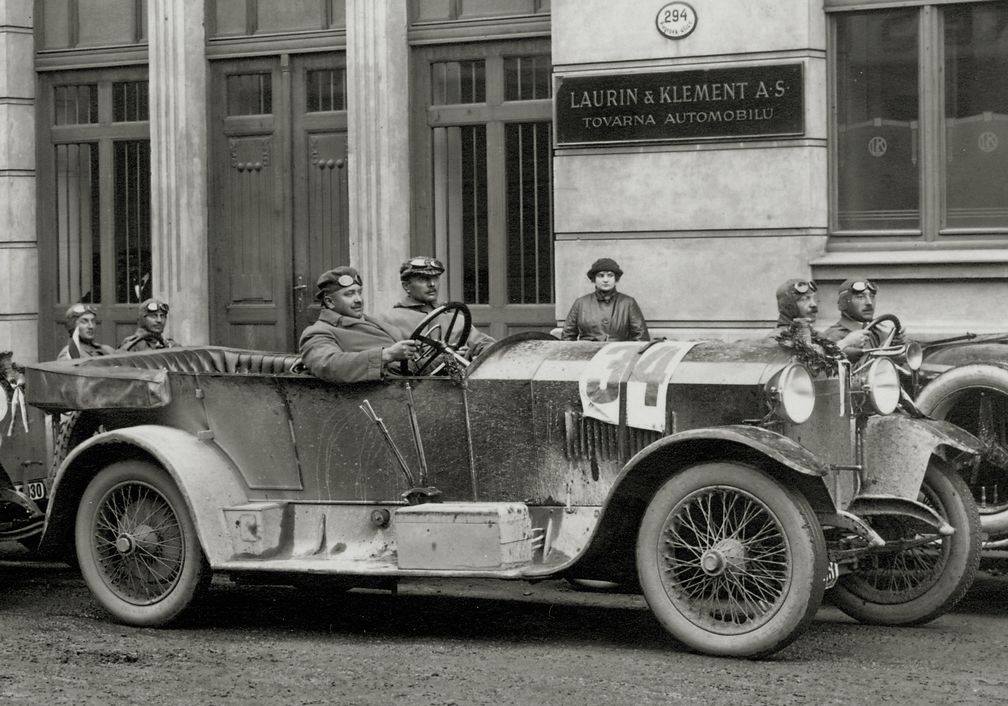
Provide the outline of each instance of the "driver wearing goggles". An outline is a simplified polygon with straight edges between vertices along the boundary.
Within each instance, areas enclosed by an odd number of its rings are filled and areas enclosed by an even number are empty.
[[[838,291],[838,307],[840,311],[840,319],[823,333],[824,337],[836,343],[851,361],[855,361],[861,356],[864,350],[877,347],[881,344],[882,334],[878,329],[865,330],[864,326],[875,318],[875,303],[878,287],[867,278],[854,278],[843,281]],[[897,345],[905,342],[898,333],[892,342]]]
[[[169,308],[167,302],[154,298],[149,298],[141,303],[138,308],[137,330],[122,341],[118,350],[132,352],[161,349],[178,345],[173,340],[164,336]]]
[[[362,278],[354,267],[342,266],[323,273],[318,279],[316,297],[322,307],[316,322],[307,327],[300,337],[299,348],[303,365],[316,377],[330,382],[347,383],[383,379],[389,363],[410,359],[417,352],[418,342],[407,339],[402,341],[396,328],[385,321],[364,314],[363,305]]]
[[[435,258],[426,256],[416,256],[402,263],[399,269],[401,285],[405,294],[383,318],[391,324],[399,328],[402,335],[409,335],[426,316],[438,306],[440,279],[446,268],[441,261]],[[495,342],[494,338],[472,326],[466,346],[458,351],[470,359],[480,354],[486,347]],[[441,324],[447,327],[450,318]],[[447,341],[453,345],[456,341]]]

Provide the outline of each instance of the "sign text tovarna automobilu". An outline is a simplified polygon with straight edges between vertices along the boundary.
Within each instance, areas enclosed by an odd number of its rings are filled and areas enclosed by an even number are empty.
[[[696,141],[804,135],[803,92],[803,66],[794,64],[716,69],[558,77],[555,95],[557,146],[599,143]]]

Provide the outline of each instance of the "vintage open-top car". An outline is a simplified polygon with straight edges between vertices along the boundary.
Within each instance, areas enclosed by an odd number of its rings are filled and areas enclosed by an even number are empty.
[[[924,623],[947,611],[969,588],[979,560],[978,510],[958,472],[976,462],[978,440],[950,424],[894,413],[901,394],[896,366],[886,355],[814,372],[776,341],[615,343],[563,342],[538,334],[519,334],[496,343],[465,369],[445,341],[463,344],[469,323],[465,306],[451,305],[449,331],[462,319],[461,337],[421,324],[415,333],[431,354],[401,377],[350,385],[331,385],[299,370],[296,357],[215,347],[171,349],[27,367],[29,402],[52,413],[72,413],[73,441],[56,474],[41,549],[64,552],[73,545],[86,583],[101,604],[120,622],[156,626],[173,620],[200,594],[213,571],[280,582],[339,579],[341,586],[388,584],[405,577],[475,577],[534,580],[561,577],[638,582],[657,619],[679,640],[694,649],[718,655],[761,656],[781,649],[801,632],[832,585],[839,607],[862,621],[896,625]]]

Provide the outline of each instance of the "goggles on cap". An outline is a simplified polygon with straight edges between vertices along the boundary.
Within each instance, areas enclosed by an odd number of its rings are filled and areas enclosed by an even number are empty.
[[[342,274],[336,279],[336,283],[342,288],[350,287],[355,284],[362,286],[362,281],[360,277],[347,274]]]
[[[811,292],[817,292],[818,288],[816,284],[812,279],[807,281],[801,281],[795,282],[792,286],[794,292],[801,295]]]
[[[144,311],[148,313],[153,313],[161,311],[167,314],[169,310],[168,304],[155,301],[150,301],[144,306]]]
[[[873,294],[877,293],[877,287],[871,282],[867,280],[859,280],[852,283],[850,287],[850,290],[856,293],[862,293],[867,291]]]
[[[97,311],[91,306],[81,303],[77,303],[70,307],[67,313],[67,318],[78,318],[89,313],[97,316]]]
[[[411,267],[420,268],[435,268],[443,270],[445,269],[441,261],[435,258],[427,257],[416,257],[411,259],[408,263]]]

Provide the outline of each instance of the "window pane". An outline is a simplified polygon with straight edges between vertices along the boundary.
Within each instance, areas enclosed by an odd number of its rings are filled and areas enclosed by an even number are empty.
[[[507,233],[507,258],[508,302],[514,304],[543,304],[553,302],[552,259],[550,146],[551,142],[551,123],[508,123],[506,130]]]
[[[306,89],[307,102],[306,111],[311,112],[346,110],[346,69],[324,69],[308,71],[306,75]]]
[[[945,35],[946,199],[945,226],[951,228],[1008,228],[1008,77],[1008,4],[996,3],[970,5],[951,8],[945,14]]]
[[[101,299],[99,230],[99,187],[97,146],[89,143],[55,145],[55,203],[57,214],[58,299],[60,303],[72,303],[80,301],[99,303]]]
[[[440,62],[432,64],[432,105],[485,102],[486,98],[485,64],[483,60]]]
[[[457,128],[461,134],[461,164],[462,192],[461,197],[464,276],[463,284],[464,301],[479,304],[489,303],[489,276],[486,159],[486,129],[482,126]]]
[[[113,122],[132,122],[148,120],[148,83],[144,81],[133,81],[129,82],[114,82],[112,87],[113,109]]]
[[[454,19],[452,10],[453,0],[415,0],[411,4],[415,9],[415,21],[420,21],[443,20]]]
[[[518,100],[547,99],[552,97],[551,88],[551,57],[546,55],[522,57],[505,57],[504,62],[505,100],[511,101]]]
[[[840,16],[837,20],[837,92],[838,219],[840,229],[920,229],[919,183],[918,15],[916,10],[893,10]]]
[[[461,0],[460,18],[466,18],[488,16],[507,16],[533,14],[535,9],[533,0]]]
[[[247,34],[246,0],[215,0],[215,32],[217,36],[242,35]]]
[[[70,42],[69,25],[69,4],[64,0],[43,0],[42,8],[44,35],[44,49],[67,48]]]
[[[265,73],[249,74],[228,75],[226,81],[228,116],[244,115],[271,114],[272,107],[271,74]]]
[[[97,84],[81,84],[83,85],[54,86],[54,112],[53,121],[55,125],[93,124],[98,122],[97,91]]]
[[[114,229],[116,261],[115,270],[116,303],[137,303],[150,296],[153,289],[151,281],[150,186],[150,143],[146,140],[134,141],[118,141],[114,143]]]
[[[135,6],[134,0],[78,0],[79,46],[132,44],[136,42],[136,19],[134,14]]]
[[[260,1],[257,5],[258,12],[257,31],[261,33],[267,33],[294,30],[323,29],[323,0],[284,0],[280,2],[272,1],[264,2]]]

